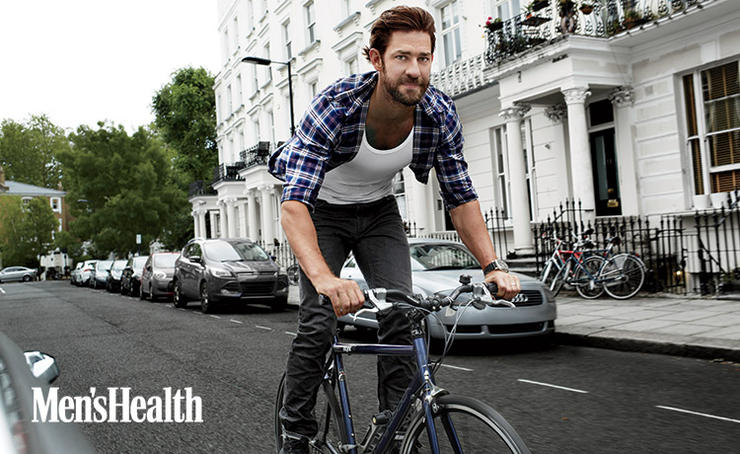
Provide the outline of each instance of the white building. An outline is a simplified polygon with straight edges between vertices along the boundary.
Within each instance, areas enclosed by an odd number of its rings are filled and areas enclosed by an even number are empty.
[[[264,66],[240,62],[248,55],[291,63],[296,123],[313,96],[321,89],[340,77],[373,69],[361,55],[373,22],[382,11],[401,3],[425,7],[436,18],[437,38],[432,83],[453,97],[464,126],[466,159],[484,211],[495,207],[506,211],[510,249],[525,253],[533,248],[530,221],[542,221],[565,198],[580,198],[590,217],[678,213],[711,206],[720,194],[740,187],[740,90],[737,65],[740,54],[740,8],[737,0],[577,0],[563,22],[560,0],[547,0],[531,21],[520,11],[530,3],[525,0],[422,0],[402,2],[383,0],[218,0],[222,67],[216,78],[219,162],[223,166],[212,186],[218,194],[191,197],[197,236],[242,236],[269,242],[283,239],[279,223],[280,182],[267,173],[264,156],[290,134],[288,67],[280,63]],[[428,186],[418,184],[407,168],[396,187],[403,215],[423,233],[450,230],[434,178]],[[489,16],[502,18],[502,29],[487,34],[482,26]],[[585,4],[596,7],[587,15],[579,8]]]

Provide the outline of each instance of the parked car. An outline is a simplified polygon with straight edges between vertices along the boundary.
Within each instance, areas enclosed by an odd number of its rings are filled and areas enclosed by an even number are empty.
[[[84,264],[84,262],[78,262],[75,266],[75,268],[71,271],[70,276],[70,284],[73,285],[78,285],[78,282],[80,279],[81,272],[83,268]]]
[[[64,453],[76,453],[85,454],[94,452],[89,443],[80,432],[77,425],[51,422],[32,422],[36,413],[34,409],[33,388],[40,388],[45,396],[48,392],[48,385],[58,377],[59,370],[54,358],[38,351],[24,352],[4,334],[0,332],[0,452],[6,454],[32,453],[37,454]]]
[[[109,292],[120,292],[120,286],[122,273],[127,263],[127,260],[117,260],[113,262],[113,263],[109,271],[108,276],[106,283],[106,290]]]
[[[266,303],[276,310],[284,310],[287,304],[289,283],[286,272],[260,246],[248,240],[240,239],[195,239],[187,243],[175,265],[174,292],[174,303],[176,307],[184,307],[189,300],[200,300],[202,312],[212,312],[220,301],[236,301]]]
[[[143,300],[149,298],[153,301],[158,298],[163,296],[172,297],[174,293],[172,283],[175,270],[175,262],[180,254],[176,252],[163,252],[151,254],[144,266],[141,276],[141,280],[139,296]]]
[[[16,266],[11,266],[0,270],[0,283],[7,282],[21,282],[19,281],[27,282],[31,281],[35,279],[37,274],[37,269],[31,269],[26,267]]]
[[[137,256],[129,259],[122,273],[120,289],[121,289],[121,294],[135,296],[139,295],[141,282],[141,276],[145,265],[149,257],[150,256]]]
[[[97,260],[86,260],[83,264],[78,277],[75,283],[79,286],[90,286],[90,282]]]
[[[113,260],[102,260],[96,262],[92,270],[89,284],[91,288],[104,288],[107,282],[109,271],[113,263]]]
[[[436,339],[444,339],[445,330],[450,331],[459,315],[456,339],[489,339],[547,335],[553,333],[555,328],[556,310],[555,300],[550,291],[539,281],[523,274],[513,273],[520,278],[522,291],[512,300],[516,308],[496,307],[487,307],[481,311],[471,307],[465,310],[450,311],[444,310],[428,317],[428,328],[431,336]],[[422,295],[441,294],[448,294],[459,285],[459,277],[464,274],[472,277],[473,282],[480,282],[485,278],[478,262],[465,246],[457,242],[428,239],[409,239],[409,246],[412,275],[413,293]],[[344,324],[373,329],[377,329],[378,325],[373,313],[364,312],[359,315],[352,314],[344,315],[338,319],[340,326]],[[369,288],[353,257],[349,257],[341,271],[340,277],[357,281],[361,288]]]

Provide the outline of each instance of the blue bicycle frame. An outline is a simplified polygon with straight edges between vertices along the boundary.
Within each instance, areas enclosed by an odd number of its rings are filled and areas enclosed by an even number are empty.
[[[421,402],[426,416],[426,425],[431,447],[433,453],[438,453],[439,449],[431,405],[434,396],[435,386],[429,366],[425,339],[420,335],[415,335],[413,339],[413,345],[369,344],[348,344],[340,343],[338,338],[334,335],[332,346],[337,377],[339,396],[342,412],[343,422],[348,439],[348,444],[353,447],[348,451],[352,454],[357,454],[357,443],[352,420],[348,392],[342,358],[342,354],[360,354],[394,356],[415,356],[418,368],[417,372],[394,411],[393,418],[388,424],[378,443],[372,452],[378,454],[385,452],[392,442],[396,431],[412,404],[412,398],[419,388],[423,386]],[[450,420],[451,434],[455,433]]]

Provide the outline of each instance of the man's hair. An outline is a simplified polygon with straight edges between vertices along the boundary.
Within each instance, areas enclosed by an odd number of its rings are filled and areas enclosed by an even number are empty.
[[[363,54],[368,61],[370,61],[370,49],[373,48],[379,51],[381,58],[385,52],[392,33],[395,31],[419,31],[428,33],[431,41],[431,51],[434,52],[435,46],[435,32],[434,19],[429,12],[420,7],[398,6],[391,9],[384,11],[374,23],[371,29],[371,33],[369,45],[363,48]]]

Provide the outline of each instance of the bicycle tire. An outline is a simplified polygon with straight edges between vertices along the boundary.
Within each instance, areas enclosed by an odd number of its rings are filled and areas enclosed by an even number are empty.
[[[559,265],[553,260],[549,259],[546,263],[544,268],[541,274],[539,279],[547,288],[551,288],[552,283],[560,269]]]
[[[607,294],[613,298],[621,300],[629,299],[638,293],[644,284],[645,278],[645,265],[639,258],[631,254],[623,253],[614,256],[607,261],[602,272],[602,279],[604,279],[604,287]]]
[[[604,293],[604,285],[595,281],[600,279],[600,273],[607,260],[600,256],[593,255],[586,258],[576,270],[574,278],[574,284],[579,295],[586,299],[596,299]],[[591,279],[586,272],[587,270],[595,279]],[[585,279],[587,282],[581,282]]]
[[[550,289],[553,295],[553,296],[557,296],[565,283],[567,276],[570,273],[571,263],[567,262],[558,272],[553,279]]]
[[[493,453],[508,452],[516,454],[527,454],[531,452],[512,426],[497,412],[485,403],[475,399],[457,396],[445,395],[436,399],[437,410],[434,415],[434,419],[439,445],[439,454],[445,454],[461,452],[472,453]],[[400,452],[404,454],[426,454],[431,453],[423,409],[415,415],[408,427]],[[455,440],[460,445],[455,447]],[[454,426],[454,432],[450,431]]]
[[[331,399],[327,393],[334,390],[333,384],[324,380],[317,391],[317,397],[313,412],[318,426],[317,434],[309,441],[310,453],[330,453],[333,452],[323,445],[330,444],[336,451],[340,445],[347,444],[348,438],[344,429],[344,424],[335,417],[339,414],[339,407],[336,399]],[[285,380],[285,372],[281,377],[276,396],[274,416],[276,453],[280,454],[283,442],[283,429],[278,416],[283,403]]]

